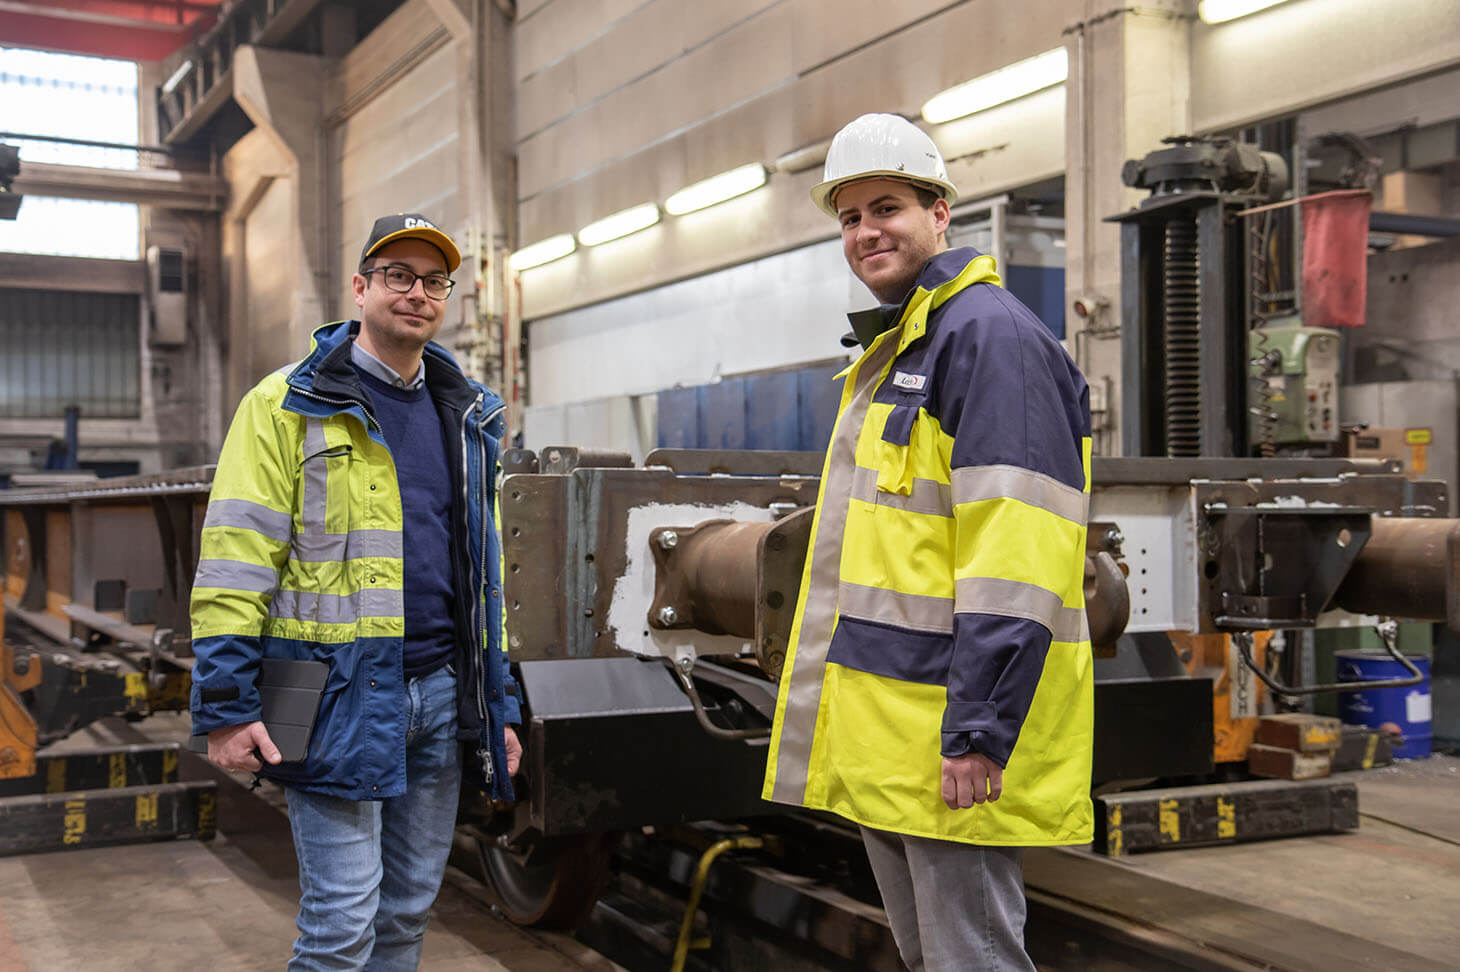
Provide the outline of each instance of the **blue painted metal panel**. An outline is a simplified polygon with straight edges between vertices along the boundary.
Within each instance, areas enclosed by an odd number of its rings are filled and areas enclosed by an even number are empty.
[[[731,379],[712,384],[699,386],[697,390],[699,413],[699,442],[701,448],[716,449],[747,449],[745,389],[745,379]]]
[[[802,369],[797,372],[798,396],[798,438],[796,448],[801,450],[824,451],[827,447],[836,418],[844,381],[834,378],[843,368],[842,364]]]
[[[695,448],[699,446],[698,391],[693,387],[685,387],[662,390],[657,397],[658,446],[662,448]]]
[[[754,376],[746,378],[746,448],[768,450],[794,450],[798,448],[799,421],[797,372],[787,371]]]
[[[1065,282],[1065,272],[1063,268],[1012,265],[1007,267],[1003,277],[1006,289],[1022,302],[1060,339],[1066,337],[1064,300]]]

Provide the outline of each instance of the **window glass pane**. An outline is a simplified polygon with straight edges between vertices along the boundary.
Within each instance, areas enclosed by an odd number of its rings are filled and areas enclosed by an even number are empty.
[[[6,252],[134,260],[140,259],[139,214],[137,204],[29,196],[23,198],[16,220],[0,220],[0,251]]]
[[[56,136],[136,145],[139,135],[138,69],[135,62],[0,47],[0,131]],[[113,168],[138,168],[137,152],[23,140],[17,142],[22,160]]]
[[[0,47],[0,132],[48,135],[136,145],[139,131],[138,69],[134,62]],[[16,221],[0,221],[0,251],[135,260],[139,258],[140,214],[135,204],[25,196]],[[22,170],[27,162],[135,169],[139,165],[137,152],[30,140],[10,140],[20,148]]]

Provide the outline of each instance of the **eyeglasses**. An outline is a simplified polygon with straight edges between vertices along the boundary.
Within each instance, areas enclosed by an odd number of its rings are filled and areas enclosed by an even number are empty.
[[[454,281],[444,275],[437,273],[421,275],[401,266],[389,265],[360,270],[361,276],[367,276],[373,273],[382,272],[385,285],[389,290],[399,293],[410,293],[418,279],[422,282],[423,291],[427,297],[437,300],[446,300],[454,285]]]

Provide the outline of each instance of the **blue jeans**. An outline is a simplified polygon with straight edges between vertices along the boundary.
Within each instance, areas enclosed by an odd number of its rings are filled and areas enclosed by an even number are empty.
[[[431,907],[439,890],[452,841],[461,781],[454,675],[448,666],[423,677],[409,680],[406,687],[409,708],[406,741],[407,790],[403,795],[378,801],[355,801],[286,788],[289,815],[299,867],[301,895],[297,925],[300,931],[288,969],[298,972],[323,972],[327,970],[416,970]]]

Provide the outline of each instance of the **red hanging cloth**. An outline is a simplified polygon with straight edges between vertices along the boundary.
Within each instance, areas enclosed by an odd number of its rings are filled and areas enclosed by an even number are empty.
[[[1320,327],[1358,327],[1364,323],[1367,285],[1367,242],[1372,193],[1365,189],[1328,192],[1302,198],[1303,234],[1302,310],[1304,325]]]

